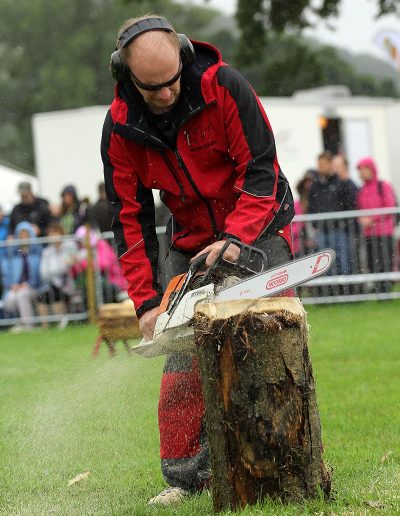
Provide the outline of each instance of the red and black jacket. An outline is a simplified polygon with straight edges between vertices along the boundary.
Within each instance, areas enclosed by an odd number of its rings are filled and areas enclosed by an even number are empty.
[[[195,42],[196,58],[194,64],[184,70],[181,80],[181,97],[179,105],[179,126],[175,148],[170,148],[160,137],[146,116],[142,97],[132,84],[118,84],[113,102],[105,120],[101,146],[107,196],[113,213],[113,230],[120,260],[138,316],[159,304],[161,297],[161,288],[157,277],[158,249],[154,219],[154,205],[152,189],[160,190],[162,199],[173,215],[175,224],[181,229],[173,235],[173,245],[177,248],[194,254],[214,241],[231,235],[246,243],[253,243],[260,237],[279,232],[291,244],[289,223],[294,214],[291,191],[278,163],[272,129],[261,104],[248,82],[234,69],[222,62],[220,53],[210,44]]]

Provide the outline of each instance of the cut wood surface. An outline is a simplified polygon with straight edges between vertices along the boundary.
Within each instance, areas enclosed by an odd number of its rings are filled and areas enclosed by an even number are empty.
[[[212,489],[214,509],[218,511],[252,505],[266,496],[287,501],[296,501],[317,496],[320,490],[330,496],[330,475],[323,461],[320,423],[311,363],[308,351],[308,326],[305,312],[299,298],[274,298],[205,304],[196,306],[194,329],[205,402],[207,429],[213,477]]]

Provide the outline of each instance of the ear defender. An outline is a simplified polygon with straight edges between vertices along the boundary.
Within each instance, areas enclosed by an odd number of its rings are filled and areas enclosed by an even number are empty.
[[[119,49],[115,50],[111,55],[109,69],[111,77],[117,82],[121,82],[129,80],[129,71],[123,59],[121,49],[126,47],[137,37],[145,32],[152,30],[161,30],[169,32],[174,32],[173,28],[169,22],[163,18],[154,17],[156,18],[146,18],[135,23],[122,32],[119,38]],[[183,67],[193,63],[195,56],[194,48],[188,37],[184,34],[177,34],[180,44],[180,55]]]

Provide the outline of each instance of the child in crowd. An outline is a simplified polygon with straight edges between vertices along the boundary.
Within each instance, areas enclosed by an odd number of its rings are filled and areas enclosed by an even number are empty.
[[[33,328],[34,309],[36,304],[38,290],[40,283],[40,265],[42,249],[40,245],[33,243],[21,243],[23,244],[7,247],[6,252],[1,257],[1,264],[3,291],[4,310],[21,318],[21,324],[13,327],[13,331],[25,331]],[[15,229],[15,239],[36,239],[36,235],[33,225],[26,221],[18,223]]]
[[[94,269],[100,273],[102,282],[102,296],[104,302],[117,302],[127,297],[126,291],[127,285],[118,262],[116,254],[111,245],[105,240],[99,238],[94,230],[90,228],[89,235],[89,240],[93,253]],[[84,291],[85,275],[88,263],[87,252],[85,245],[87,230],[85,226],[80,226],[75,233],[79,247],[78,254],[72,269],[76,283],[81,285]]]
[[[62,236],[64,232],[62,227],[58,221],[52,221],[49,225],[46,234],[54,239],[43,251],[40,267],[40,273],[42,284],[39,294],[39,301],[37,306],[39,315],[45,317],[51,313],[60,316],[59,328],[65,327],[68,322],[67,311],[67,303],[74,290],[73,280],[71,272],[71,266],[77,251],[76,243],[72,240],[63,240]],[[48,322],[44,320],[41,327],[48,327]]]

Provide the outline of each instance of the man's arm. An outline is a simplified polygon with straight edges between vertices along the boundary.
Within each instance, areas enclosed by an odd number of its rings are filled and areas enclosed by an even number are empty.
[[[155,229],[154,201],[151,190],[145,187],[133,171],[132,166],[118,137],[112,132],[113,122],[110,111],[104,122],[101,150],[104,167],[104,174],[107,198],[113,215],[112,229],[117,247],[119,260],[125,277],[128,283],[128,292],[135,305],[136,313],[139,318],[146,312],[156,307],[160,304],[162,296],[162,290],[158,280],[158,242]]]
[[[286,179],[280,170],[277,157],[273,132],[266,114],[259,100],[249,84],[235,69],[226,66],[219,69],[217,77],[219,102],[222,103],[225,128],[230,156],[235,165],[236,179],[234,187],[237,193],[238,197],[234,211],[227,216],[225,223],[224,236],[234,235],[246,243],[253,243],[262,233],[275,215],[273,211],[279,208],[276,202],[276,195],[279,181],[287,185]]]

